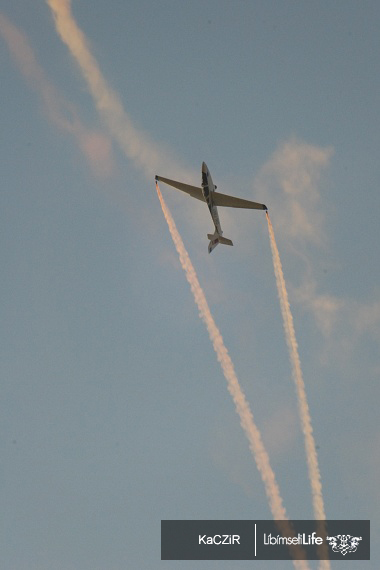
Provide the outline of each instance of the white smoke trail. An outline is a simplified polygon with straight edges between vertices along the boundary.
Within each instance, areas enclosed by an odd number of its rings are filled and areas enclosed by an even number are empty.
[[[273,264],[283,320],[285,335],[292,367],[293,378],[296,386],[296,390],[299,412],[304,439],[310,484],[311,484],[313,508],[315,519],[323,521],[326,520],[319,467],[311,420],[302,373],[300,360],[292,315],[290,308],[286,286],[279,253],[275,239],[273,227],[268,212],[266,212],[273,260]],[[324,560],[320,562],[320,567],[328,569],[330,565],[328,560]]]
[[[235,404],[236,410],[239,416],[241,425],[248,439],[250,448],[263,481],[271,510],[275,520],[288,520],[274,473],[270,465],[269,457],[262,440],[260,432],[254,421],[253,415],[237,378],[232,361],[224,344],[222,336],[212,316],[206,299],[193,266],[169,210],[164,201],[158,185],[156,182],[157,192],[168,227],[179,256],[181,265],[184,270],[198,308],[200,317],[206,325],[210,338],[226,379],[228,388]],[[309,568],[305,560],[294,561],[295,568]],[[290,528],[287,532],[292,532]]]
[[[100,70],[97,62],[91,52],[86,37],[78,26],[71,12],[71,0],[45,0],[52,12],[54,18],[56,29],[62,40],[67,46],[82,72],[99,113],[103,119],[108,129],[125,153],[143,173],[148,179],[152,179],[159,167],[171,172],[176,176],[189,176],[184,168],[178,166],[178,161],[171,158],[168,153],[162,151],[160,146],[147,135],[134,127],[131,120],[125,111],[118,96],[108,85]]]
[[[110,138],[97,130],[87,128],[80,120],[75,106],[65,99],[60,92],[49,79],[44,70],[40,65],[25,33],[15,26],[4,14],[0,12],[0,35],[4,38],[11,56],[27,82],[40,97],[43,103],[43,108],[50,121],[62,131],[71,135],[87,159],[93,171],[97,176],[104,177],[112,173],[114,166],[111,149]]]

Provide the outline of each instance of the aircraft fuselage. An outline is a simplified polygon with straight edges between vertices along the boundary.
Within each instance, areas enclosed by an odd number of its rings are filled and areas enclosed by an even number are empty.
[[[223,232],[221,229],[219,216],[217,208],[213,200],[213,193],[217,187],[213,183],[211,175],[205,162],[202,162],[202,192],[205,200],[207,204],[216,230],[221,236]]]

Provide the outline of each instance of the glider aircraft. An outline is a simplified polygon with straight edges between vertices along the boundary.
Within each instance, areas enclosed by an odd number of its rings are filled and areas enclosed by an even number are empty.
[[[201,187],[192,186],[181,182],[179,182],[155,175],[155,180],[160,181],[186,193],[192,197],[207,203],[215,228],[214,234],[207,234],[209,241],[208,250],[209,254],[219,243],[232,246],[233,242],[229,239],[223,237],[223,233],[221,229],[217,206],[222,206],[238,208],[267,210],[267,207],[263,204],[239,198],[216,192],[217,186],[215,186],[212,180],[211,175],[205,162],[202,162],[202,180]]]

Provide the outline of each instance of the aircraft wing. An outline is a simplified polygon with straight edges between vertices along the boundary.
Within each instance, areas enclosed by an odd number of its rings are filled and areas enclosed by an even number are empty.
[[[238,208],[257,209],[267,210],[267,207],[263,204],[243,199],[239,198],[216,192],[213,192],[213,201],[216,206],[222,206]]]
[[[199,200],[205,202],[201,187],[192,186],[181,182],[179,182],[158,176],[156,176],[155,179],[171,186],[182,191]]]

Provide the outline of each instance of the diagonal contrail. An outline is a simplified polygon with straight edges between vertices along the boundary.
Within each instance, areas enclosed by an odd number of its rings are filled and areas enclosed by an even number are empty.
[[[131,120],[125,111],[118,96],[108,85],[100,70],[97,62],[91,53],[87,39],[82,31],[78,26],[71,12],[71,0],[45,0],[52,12],[57,32],[70,51],[73,57],[79,66],[85,79],[98,111],[110,132],[123,150],[126,156],[132,160],[134,164],[148,179],[152,179],[159,167],[169,170],[176,176],[187,176],[185,169],[178,166],[178,161],[173,160],[167,152],[161,150],[162,148],[147,135],[134,127]]]
[[[292,315],[279,253],[275,239],[273,227],[268,212],[266,212],[273,260],[274,269],[286,340],[288,348],[294,382],[295,382],[299,413],[304,437],[305,446],[309,477],[312,493],[312,500],[315,519],[323,521],[326,519],[322,490],[321,480],[317,454],[313,433],[310,414],[301,367],[300,360]],[[324,560],[320,562],[321,568],[330,568],[329,560]]]
[[[12,57],[24,78],[42,100],[45,113],[51,122],[62,131],[70,134],[88,160],[95,174],[103,177],[111,174],[113,167],[110,139],[103,134],[96,130],[87,128],[79,118],[75,106],[65,99],[59,91],[49,79],[39,63],[26,35],[11,22],[4,14],[0,12],[0,34],[4,39]]]

